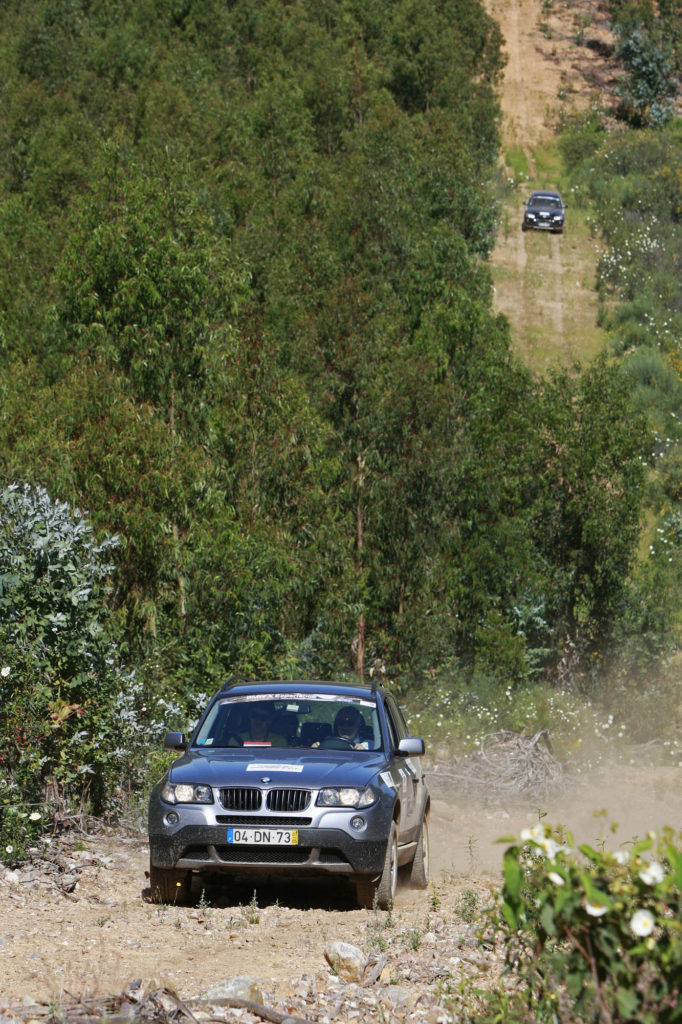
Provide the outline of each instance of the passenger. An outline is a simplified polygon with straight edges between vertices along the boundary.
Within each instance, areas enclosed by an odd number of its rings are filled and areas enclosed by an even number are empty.
[[[273,716],[273,712],[270,706],[266,704],[254,704],[249,707],[248,715],[249,721],[249,729],[238,734],[242,744],[257,743],[266,743],[272,746],[287,746],[287,741],[282,735],[269,731]]]

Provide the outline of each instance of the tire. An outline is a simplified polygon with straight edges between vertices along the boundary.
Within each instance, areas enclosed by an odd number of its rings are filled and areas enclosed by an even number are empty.
[[[361,907],[370,909],[374,907],[383,910],[389,910],[394,902],[397,888],[398,874],[398,861],[397,830],[395,822],[392,821],[387,844],[385,858],[381,874],[378,879],[361,878],[356,881],[356,898]]]
[[[422,825],[414,857],[409,867],[409,884],[412,888],[419,889],[427,889],[429,878],[429,843],[428,816],[424,816]]]
[[[183,870],[158,868],[150,864],[150,879],[151,901],[155,903],[177,905],[185,904],[189,899],[191,884],[191,873]]]

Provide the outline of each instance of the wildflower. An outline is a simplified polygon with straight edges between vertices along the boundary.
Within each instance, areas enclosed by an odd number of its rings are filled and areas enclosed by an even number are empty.
[[[588,915],[594,917],[600,917],[606,914],[608,910],[607,906],[601,903],[597,902],[585,901],[585,908]]]
[[[649,936],[653,931],[655,922],[652,914],[646,910],[638,910],[633,916],[630,922],[630,926],[632,931],[636,936],[643,937]]]
[[[620,849],[614,852],[613,857],[616,862],[621,865],[625,865],[629,862],[630,856],[629,851]]]
[[[558,886],[562,886],[566,883],[563,877],[557,873],[552,871],[548,873],[548,879]]]
[[[524,842],[530,842],[530,841],[538,843],[544,839],[544,826],[538,824],[530,828],[525,828],[521,830],[520,837]]]
[[[29,816],[29,820],[32,821],[36,821],[40,820],[41,816],[39,812],[38,812],[33,811]]]
[[[559,852],[566,852],[566,848],[557,842],[552,838],[550,837],[538,842],[544,851],[548,859],[554,860]]]
[[[4,677],[2,678],[7,678],[10,674],[11,670],[10,666],[4,666],[0,671],[0,676]]]
[[[14,848],[13,847],[12,845],[7,845],[6,848],[5,847],[7,853],[10,854],[12,853]]]
[[[665,873],[661,865],[657,862],[653,861],[648,863],[639,873],[639,877],[646,885],[653,886],[663,881]]]

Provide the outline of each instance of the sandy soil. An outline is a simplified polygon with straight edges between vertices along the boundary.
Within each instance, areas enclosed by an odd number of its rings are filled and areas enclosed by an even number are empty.
[[[326,943],[334,939],[352,943],[369,953],[376,912],[357,909],[350,891],[340,882],[261,881],[248,878],[226,887],[207,883],[190,907],[157,906],[149,902],[146,843],[142,834],[81,835],[74,847],[73,838],[58,859],[62,873],[46,873],[44,864],[18,872],[0,872],[0,959],[0,1006],[20,1005],[26,997],[39,1001],[57,1000],[69,995],[120,993],[135,979],[147,986],[167,985],[186,998],[201,994],[215,981],[246,975],[259,980],[270,1001],[287,998],[308,977],[321,992],[334,981],[323,954]],[[424,927],[436,908],[444,923],[465,929],[459,908],[465,894],[483,906],[498,883],[503,846],[498,841],[545,816],[544,821],[569,827],[578,840],[615,847],[654,828],[682,826],[682,768],[613,765],[588,779],[578,775],[558,796],[537,806],[530,802],[512,805],[493,800],[486,806],[461,803],[433,771],[432,884],[426,892],[400,890],[391,925],[396,946],[394,963],[406,954],[403,938],[416,926]],[[426,966],[451,961],[452,944],[439,946],[434,938],[435,947],[424,954],[430,959],[412,972],[411,987],[428,987]]]

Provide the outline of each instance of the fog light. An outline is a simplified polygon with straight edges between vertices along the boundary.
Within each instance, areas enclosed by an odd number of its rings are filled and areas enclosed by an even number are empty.
[[[174,825],[178,823],[179,819],[179,815],[174,811],[170,811],[165,817],[165,821],[167,825]]]
[[[351,817],[350,823],[351,827],[356,830],[359,831],[363,830],[366,826],[366,822],[363,816],[358,815]]]

